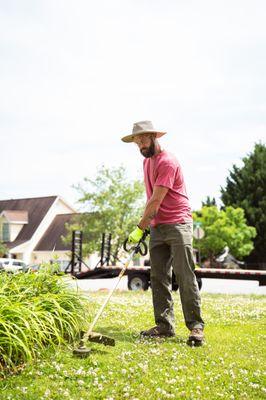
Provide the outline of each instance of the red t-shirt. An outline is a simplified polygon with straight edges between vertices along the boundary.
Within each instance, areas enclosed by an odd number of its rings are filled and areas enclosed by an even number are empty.
[[[144,179],[146,188],[147,200],[151,198],[154,186],[163,186],[169,188],[169,189],[161,204],[157,214],[151,222],[151,226],[155,226],[159,224],[167,224],[191,222],[192,218],[191,209],[180,164],[179,163],[173,154],[172,154],[164,150],[150,158],[145,158],[143,163],[144,173]]]

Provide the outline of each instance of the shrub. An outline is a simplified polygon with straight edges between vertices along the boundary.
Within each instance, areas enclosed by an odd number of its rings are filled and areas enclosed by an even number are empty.
[[[49,267],[44,267],[37,273],[30,272],[17,274],[8,274],[4,272],[0,274],[0,366],[2,370],[8,367],[13,367],[17,365],[28,361],[32,359],[48,345],[55,346],[73,341],[83,327],[83,322],[85,318],[86,302],[85,297],[81,296],[78,292],[69,288],[62,278],[50,272]]]

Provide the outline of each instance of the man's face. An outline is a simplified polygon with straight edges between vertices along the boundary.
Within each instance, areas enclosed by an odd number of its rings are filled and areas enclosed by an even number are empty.
[[[150,134],[146,133],[148,134],[136,135],[134,138],[134,143],[136,143],[141,153],[144,157],[148,158],[152,157],[155,153],[155,139],[153,134]]]

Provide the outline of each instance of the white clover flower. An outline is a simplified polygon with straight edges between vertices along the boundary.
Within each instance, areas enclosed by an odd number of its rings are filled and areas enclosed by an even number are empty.
[[[260,386],[260,385],[256,383],[252,383],[251,381],[250,386],[253,388],[259,388]]]
[[[143,372],[147,372],[148,368],[148,364],[139,364],[139,368],[142,369]]]
[[[175,384],[177,381],[177,379],[173,378],[169,380],[166,382],[169,384]]]
[[[51,392],[49,389],[46,389],[45,393],[44,394],[45,398],[46,397],[50,396]]]
[[[74,374],[79,375],[85,375],[86,374],[82,367],[74,372],[76,373]]]

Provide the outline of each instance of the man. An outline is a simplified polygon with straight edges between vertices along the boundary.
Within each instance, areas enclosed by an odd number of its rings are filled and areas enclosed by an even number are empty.
[[[169,337],[175,335],[174,322],[173,302],[171,292],[171,264],[175,274],[179,288],[183,313],[186,325],[190,332],[187,344],[202,345],[204,338],[204,322],[201,316],[199,291],[194,271],[195,267],[193,259],[192,246],[192,234],[193,226],[191,210],[180,165],[173,155],[161,147],[158,139],[166,133],[155,130],[150,121],[142,121],[134,124],[132,134],[124,137],[121,140],[127,143],[135,142],[144,158],[144,176],[147,198],[147,202],[143,215],[134,231],[129,234],[129,242],[138,243],[147,227],[150,227],[150,243],[149,247],[151,263],[151,282],[153,303],[156,326],[150,329],[140,332],[143,337]]]

